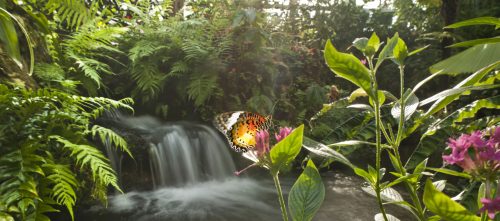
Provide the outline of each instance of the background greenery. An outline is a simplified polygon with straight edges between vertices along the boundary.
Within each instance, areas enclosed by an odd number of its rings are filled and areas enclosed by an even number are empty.
[[[381,1],[380,7],[368,9],[351,1],[319,0],[305,4],[292,0],[286,5],[282,1],[180,0],[160,1],[104,0],[94,1],[72,0],[0,0],[0,70],[2,117],[0,137],[2,163],[0,169],[8,171],[0,179],[0,193],[10,199],[0,200],[0,215],[6,212],[17,217],[31,217],[35,214],[49,212],[40,199],[45,199],[47,205],[63,205],[70,211],[83,192],[94,192],[89,196],[104,199],[106,187],[116,185],[112,173],[93,176],[96,170],[76,153],[80,148],[97,148],[92,138],[97,134],[115,139],[118,146],[127,151],[125,142],[110,130],[94,126],[94,119],[101,113],[92,113],[93,108],[133,107],[137,114],[151,114],[170,121],[187,120],[210,122],[215,114],[235,110],[246,110],[272,116],[281,125],[306,125],[305,135],[327,144],[349,139],[370,141],[375,139],[375,116],[364,110],[347,109],[348,104],[366,101],[366,96],[351,96],[351,101],[339,98],[349,96],[356,88],[346,80],[334,77],[324,62],[322,49],[329,39],[338,49],[362,58],[362,54],[351,46],[354,39],[376,32],[382,41],[397,33],[411,50],[428,45],[427,49],[406,59],[406,85],[411,88],[430,74],[429,67],[464,50],[460,47],[446,47],[456,42],[499,36],[494,26],[473,26],[456,29],[442,29],[455,22],[482,16],[500,17],[500,2],[493,0],[405,0]],[[402,143],[402,157],[407,158],[415,151],[423,159],[444,146],[448,135],[482,128],[498,121],[498,115],[490,110],[497,102],[498,89],[476,92],[451,104],[421,124],[428,125],[453,113],[457,116],[469,116],[459,121],[446,120],[430,133],[422,129]],[[427,97],[458,83],[482,66],[472,70],[439,76],[416,93],[416,97]],[[387,62],[379,70],[379,88],[398,95],[399,84],[393,82],[398,76],[397,65]],[[66,191],[67,198],[55,193],[50,180],[56,168],[68,172]],[[334,147],[344,154],[373,151],[360,144],[348,148]],[[14,162],[33,162],[34,169],[25,171],[10,165]],[[106,158],[96,149],[91,159],[103,161],[98,164],[108,168]],[[382,107],[382,117],[387,121],[393,121],[389,107]],[[498,73],[488,75],[489,84],[498,83]],[[462,59],[453,65],[462,68],[470,67]],[[90,171],[82,172],[76,168],[89,165]],[[55,167],[36,167],[42,161]],[[61,163],[57,160],[68,156],[74,156]],[[27,188],[37,195],[21,192]],[[324,161],[322,166],[330,165],[331,161]],[[24,153],[34,158],[22,158]],[[340,91],[331,90],[334,84]],[[63,148],[66,155],[58,153]],[[69,181],[78,180],[74,185]]]

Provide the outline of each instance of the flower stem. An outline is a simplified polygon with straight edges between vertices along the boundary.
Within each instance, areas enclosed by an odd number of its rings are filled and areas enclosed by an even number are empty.
[[[287,211],[283,195],[281,187],[279,180],[278,173],[274,174],[272,174],[275,186],[276,189],[278,193],[279,201],[281,209],[282,217],[283,217],[283,221],[288,221],[288,218]]]

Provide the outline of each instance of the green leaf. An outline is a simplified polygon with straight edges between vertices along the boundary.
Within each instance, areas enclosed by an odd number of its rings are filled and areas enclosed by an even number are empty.
[[[430,45],[426,45],[426,46],[416,49],[412,51],[407,55],[410,56],[411,56],[416,54],[428,48],[429,46],[430,48]]]
[[[481,44],[485,44],[500,43],[500,37],[493,37],[495,38],[491,38],[475,39],[473,40],[460,42],[452,45],[446,47],[469,47]]]
[[[449,197],[436,189],[430,180],[427,180],[424,191],[423,200],[424,203],[429,210],[439,216],[448,221],[480,221],[480,217],[475,216],[474,214],[467,210],[461,205],[453,200]]]
[[[324,199],[325,195],[325,188],[322,182],[321,177],[317,169],[312,160],[309,160],[306,167],[295,183],[292,187],[289,194],[288,199],[288,203],[291,215],[293,220],[302,221],[308,221],[312,219],[320,207]]]
[[[393,49],[393,61],[397,64],[401,66],[404,65],[404,61],[408,55],[408,50],[406,45],[404,41],[400,38],[398,38],[398,42],[397,43]]]
[[[500,51],[500,43],[494,43],[492,44],[482,44],[474,46],[463,51],[437,63],[433,65],[429,68],[430,72],[434,74],[438,73],[451,75],[454,76],[464,73],[472,73],[484,67],[492,64],[500,60],[500,53],[497,52]]]
[[[496,62],[485,67],[479,70],[462,81],[454,87],[451,89],[456,89],[474,85],[476,83],[480,80],[497,66],[500,64],[500,61],[496,61]],[[435,102],[429,109],[425,114],[425,117],[433,114],[444,108],[444,107],[456,99],[461,95],[459,94],[452,94],[454,95],[447,96],[440,99]]]
[[[336,74],[345,79],[350,81],[358,86],[364,90],[367,94],[371,95],[370,85],[371,87],[371,80],[369,70],[362,64],[358,58],[351,54],[343,53],[337,51],[330,41],[327,41],[325,46],[324,57],[327,64],[332,71]]]
[[[368,44],[368,38],[364,37],[360,38],[356,38],[353,42],[353,46],[359,50],[360,51],[364,53],[365,50]]]
[[[393,56],[393,53],[394,49],[398,42],[399,38],[399,36],[397,32],[392,38],[388,39],[388,41],[380,53],[378,57],[377,64],[376,62],[375,69],[377,69],[381,65],[384,60],[389,58]]]
[[[4,43],[3,44],[8,54],[15,62],[19,67],[20,68],[22,68],[21,55],[19,45],[19,41],[15,26],[13,21],[11,20],[9,15],[2,11],[0,11],[0,41]]]
[[[300,151],[302,146],[304,125],[300,125],[300,126],[296,128],[286,137],[278,143],[271,149],[270,154],[272,165],[271,170],[273,174],[277,173],[283,170],[286,170],[293,161]]]
[[[367,43],[367,45],[365,49],[365,55],[367,56],[371,56],[375,54],[378,51],[381,44],[380,45],[380,40],[379,38],[375,32],[373,32],[370,38]]]
[[[410,180],[414,183],[418,182],[421,178],[423,174],[422,174],[425,170],[427,165],[428,159],[427,157],[425,160],[424,160],[416,166],[413,172],[413,174],[417,175],[417,178]]]
[[[426,169],[433,171],[449,175],[460,177],[468,179],[472,179],[472,176],[466,173],[460,172],[453,170],[445,168],[429,168],[429,167]]]
[[[340,163],[344,164],[352,168],[356,168],[347,158],[338,152],[327,146],[323,144],[306,137],[304,140],[303,145],[307,150],[316,155],[329,159],[337,161]]]
[[[498,28],[500,25],[500,19],[495,17],[480,17],[476,18],[470,19],[464,21],[458,22],[447,26],[444,28],[456,28],[468,26],[483,25],[494,25]]]

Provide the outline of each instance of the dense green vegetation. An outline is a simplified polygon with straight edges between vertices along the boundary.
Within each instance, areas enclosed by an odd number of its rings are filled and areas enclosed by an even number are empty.
[[[116,175],[102,151],[103,142],[131,155],[125,139],[95,121],[106,111],[119,111],[154,115],[168,121],[187,120],[210,122],[216,114],[229,111],[244,110],[272,116],[276,125],[301,125],[292,134],[275,145],[254,159],[255,163],[270,170],[277,187],[282,211],[286,221],[288,209],[293,220],[311,220],[325,196],[318,172],[336,162],[345,164],[370,184],[366,191],[377,198],[381,210],[375,220],[398,220],[384,210],[385,204],[397,204],[409,210],[417,220],[494,220],[494,207],[488,207],[498,197],[499,159],[472,158],[481,170],[472,170],[457,161],[444,161],[458,166],[442,167],[448,139],[467,133],[483,131],[479,138],[494,146],[489,155],[500,155],[494,129],[499,123],[499,32],[500,2],[493,0],[403,0],[381,1],[377,8],[369,9],[353,1],[316,0],[305,3],[295,0],[240,1],[224,0],[160,1],[0,0],[0,220],[50,220],[50,215],[60,211],[74,217],[73,208],[85,200],[97,199],[105,203],[109,188],[120,190]],[[292,164],[306,168],[290,192],[287,206],[281,193],[278,174],[288,170]],[[360,165],[354,160],[359,153],[370,155],[374,166]],[[461,178],[444,189],[436,179],[447,179],[450,174]],[[408,202],[399,199],[395,184],[405,188],[410,197]],[[457,195],[463,188],[462,197],[454,201],[444,193]],[[479,157],[484,143],[473,145]],[[448,144],[454,154],[458,145]],[[460,148],[473,152],[470,146]],[[435,205],[446,205],[447,211]]]

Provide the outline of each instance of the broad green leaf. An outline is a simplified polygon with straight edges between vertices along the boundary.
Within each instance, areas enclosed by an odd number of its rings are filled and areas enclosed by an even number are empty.
[[[371,56],[375,54],[378,51],[381,44],[380,45],[380,40],[376,33],[374,32],[373,32],[370,38],[367,43],[367,46],[365,50],[365,55],[367,56]]]
[[[389,58],[393,56],[394,47],[395,47],[398,42],[399,36],[397,32],[392,38],[388,39],[388,41],[386,45],[384,47],[379,54],[376,65],[375,64],[375,69],[379,69],[378,68],[382,63],[384,60]]]
[[[406,45],[404,41],[400,38],[398,38],[398,42],[397,43],[393,49],[393,62],[401,66],[404,65],[404,60],[405,62],[406,57],[408,57],[408,50]]]
[[[352,44],[355,48],[364,53],[365,50],[368,44],[368,38],[364,37],[360,38],[356,38],[353,42]]]
[[[479,81],[486,75],[500,64],[500,61],[496,61],[496,62],[483,68],[479,70],[462,81],[454,87],[452,88],[455,89],[471,86],[473,85]],[[429,109],[425,114],[425,116],[428,116],[433,114],[444,108],[447,105],[456,99],[461,95],[459,94],[452,94],[454,95],[447,96],[440,99],[435,102]]]
[[[377,221],[385,221],[385,220],[382,213],[379,213],[375,215],[374,220]],[[388,214],[386,214],[386,216],[388,220],[389,221],[399,221],[401,220],[392,215]]]
[[[358,58],[351,54],[343,53],[337,51],[330,41],[327,41],[324,52],[324,57],[327,64],[332,71],[336,74],[345,79],[350,81],[358,86],[363,89],[366,93],[370,95],[372,93],[370,92],[371,80],[369,70],[362,64]]]
[[[306,167],[295,183],[292,187],[289,194],[288,199],[288,204],[290,211],[291,216],[293,220],[302,221],[308,221],[312,219],[320,207],[324,199],[325,195],[325,188],[322,182],[321,177],[317,169],[312,160],[309,160]]]
[[[469,47],[481,44],[485,44],[500,43],[500,37],[493,37],[495,38],[491,38],[475,39],[473,40],[460,42],[452,45],[446,47]]]
[[[480,217],[475,216],[474,214],[467,210],[461,205],[453,200],[449,197],[436,189],[430,180],[427,180],[424,191],[423,201],[426,206],[428,210],[448,221],[480,221]]]
[[[347,158],[338,152],[327,146],[323,144],[306,137],[304,140],[303,146],[309,151],[314,154],[328,159],[334,160],[341,163],[346,165],[352,168],[356,168]]]
[[[15,62],[21,69],[22,67],[21,56],[19,45],[19,41],[15,26],[13,21],[11,20],[9,15],[2,11],[0,11],[0,41],[4,43],[3,44],[8,54]]]
[[[437,63],[433,65],[429,68],[430,72],[434,74],[438,73],[451,75],[454,76],[464,73],[472,73],[484,67],[492,64],[500,60],[500,43],[493,43],[491,44],[483,44],[474,46]]]
[[[348,98],[348,102],[351,103],[356,100],[356,99],[360,97],[364,97],[368,96],[367,92],[363,89],[361,88],[359,88],[357,89],[352,92],[351,93]]]
[[[472,176],[466,173],[460,172],[453,170],[445,168],[429,168],[429,167],[426,169],[433,171],[449,175],[460,177],[468,179],[472,179]]]
[[[497,27],[497,29],[500,25],[500,19],[495,17],[479,17],[477,18],[469,19],[464,21],[458,22],[447,26],[444,28],[456,28],[468,26],[481,25],[493,25]]]
[[[271,149],[270,154],[272,164],[271,171],[274,173],[278,173],[279,171],[286,170],[290,164],[294,161],[295,158],[299,153],[302,146],[304,125],[300,125],[300,126],[296,128],[286,137],[278,143]]]

